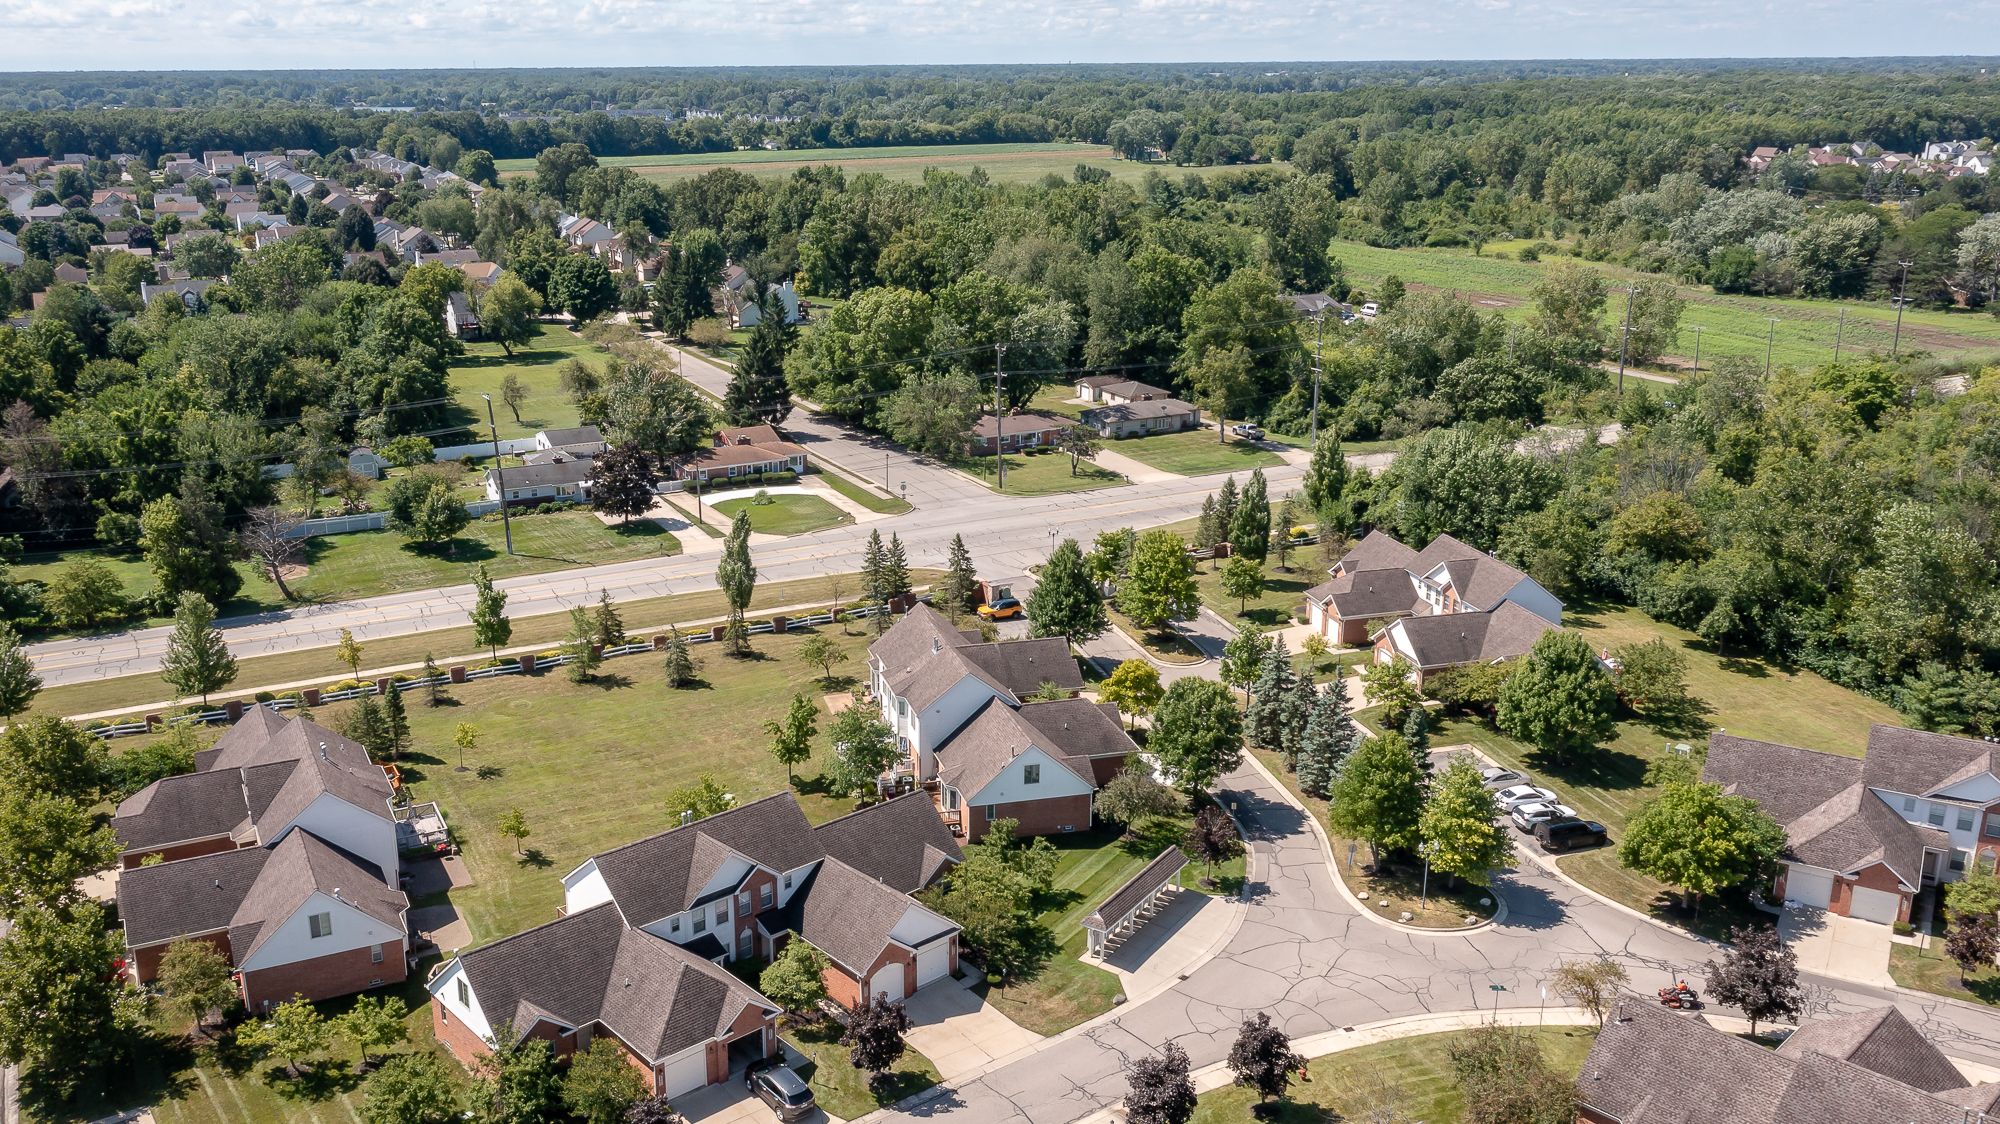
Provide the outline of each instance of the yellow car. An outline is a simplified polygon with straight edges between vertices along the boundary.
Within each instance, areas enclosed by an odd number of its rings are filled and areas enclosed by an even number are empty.
[[[976,611],[980,617],[991,620],[1009,619],[1020,615],[1024,611],[1019,599],[1009,597],[999,599],[989,604],[981,604]]]

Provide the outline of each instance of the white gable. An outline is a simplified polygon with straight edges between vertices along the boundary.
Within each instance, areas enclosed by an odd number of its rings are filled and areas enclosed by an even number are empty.
[[[919,904],[913,902],[903,917],[891,931],[891,939],[907,947],[913,948],[945,934],[957,927],[950,921]]]
[[[1094,788],[1050,754],[1037,746],[1031,745],[1010,762],[979,791],[962,794],[965,803],[975,805],[993,805],[1091,794]],[[1027,779],[1030,775],[1038,777],[1032,784]]]
[[[573,914],[612,900],[606,881],[592,858],[563,878],[566,913]]]
[[[402,934],[394,925],[387,925],[324,892],[314,894],[293,914],[279,922],[277,931],[267,936],[257,952],[239,966],[244,972],[294,963],[371,946],[383,946],[384,978],[397,966],[391,960],[402,955]],[[328,914],[331,929],[318,938],[312,935],[310,918],[316,914]]]
[[[457,1020],[482,1040],[491,1042],[493,1032],[491,1023],[482,1009],[459,960],[455,958],[427,985],[434,1002],[441,1005],[450,1018]],[[460,998],[461,983],[464,985],[464,1000]]]
[[[1989,773],[1980,773],[1948,787],[1937,790],[1934,795],[1950,799],[1984,804],[2000,800],[2000,779]]]

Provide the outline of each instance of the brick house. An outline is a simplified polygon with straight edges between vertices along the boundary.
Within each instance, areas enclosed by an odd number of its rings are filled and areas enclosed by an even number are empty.
[[[1026,411],[1018,411],[1001,417],[985,412],[974,422],[968,438],[968,452],[973,455],[994,455],[996,451],[1017,452],[1032,448],[1055,447],[1062,433],[1076,423],[1073,419]]]
[[[158,780],[119,804],[111,821],[121,849],[118,909],[136,979],[149,983],[166,948],[179,939],[202,939],[215,944],[237,969],[245,1004],[254,1010],[301,994],[316,1001],[400,981],[406,976],[406,898],[401,891],[399,850],[389,780],[360,746],[306,719],[288,720],[265,707],[254,707],[196,760],[196,772]]]
[[[1973,1084],[1893,1006],[1866,1010],[1803,1025],[1774,1050],[1716,1028],[1700,1018],[1677,1015],[1640,998],[1624,997],[1612,1007],[1577,1077],[1578,1120],[1587,1124],[1786,1124],[1797,1121],[1839,1121],[1843,1124],[1966,1124],[1989,1120],[2000,1101],[2000,1083]]]
[[[1560,624],[1563,603],[1522,571],[1449,535],[1440,535],[1419,552],[1377,529],[1364,537],[1330,570],[1331,579],[1306,591],[1309,622],[1316,632],[1335,643],[1356,647],[1370,639],[1370,623],[1429,615],[1490,612],[1511,601],[1554,625]]]
[[[613,1033],[656,1090],[672,1096],[724,1079],[743,1063],[775,1052],[775,1005],[734,979],[723,966],[738,959],[769,958],[793,939],[803,939],[828,957],[824,981],[830,996],[852,1007],[868,994],[899,1000],[958,971],[958,927],[912,898],[962,858],[959,847],[922,796],[896,798],[814,827],[786,791],[593,857],[564,876],[564,918],[462,955],[444,966],[430,983],[438,1038],[468,1064],[490,1047],[499,1022],[511,1022],[514,1033],[549,1036],[561,1053],[585,1047],[594,1033]],[[719,992],[706,981],[727,981],[740,991]],[[658,1027],[680,1027],[684,1033],[659,1038]]]
[[[805,448],[783,439],[775,428],[767,423],[743,427],[724,428],[717,431],[714,445],[676,458],[672,465],[676,477],[704,482],[777,472],[804,473],[809,458]]]
[[[1871,728],[1866,754],[1860,759],[1722,734],[1712,734],[1702,776],[1730,793],[1753,799],[1786,830],[1788,843],[1773,890],[1778,899],[1886,924],[1909,920],[1913,898],[1923,887],[1958,878],[1975,856],[1988,863],[2000,856],[2000,746],[1978,740],[1880,725]]]
[[[994,820],[1015,819],[1019,835],[1047,834],[1087,829],[1092,824],[1094,794],[1137,750],[1112,707],[1076,698],[1027,701],[1048,686],[1073,695],[1083,684],[1065,640],[1050,638],[984,643],[976,632],[957,631],[940,613],[920,603],[869,648],[870,689],[906,757],[883,780],[888,787],[920,787],[931,794],[944,821],[960,838],[977,842]]]

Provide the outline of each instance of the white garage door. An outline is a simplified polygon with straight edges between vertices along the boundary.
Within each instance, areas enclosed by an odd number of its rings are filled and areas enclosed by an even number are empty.
[[[905,999],[905,972],[900,965],[890,965],[879,970],[871,981],[873,993],[893,1002]]]
[[[1795,901],[1803,905],[1821,908],[1827,907],[1831,896],[1833,876],[1830,872],[1810,870],[1794,866],[1789,869],[1786,883],[1785,896],[1788,901]]]
[[[917,986],[921,988],[935,981],[947,978],[950,972],[950,940],[946,939],[936,942],[931,946],[919,950],[916,961],[917,973]]]
[[[696,1048],[690,1055],[668,1061],[665,1065],[664,1074],[665,1080],[660,1092],[670,1098],[683,1095],[705,1086],[707,1082],[707,1069],[705,1048]]]
[[[1894,924],[1898,918],[1901,901],[1900,895],[1858,886],[1853,887],[1850,916],[1886,924]]]

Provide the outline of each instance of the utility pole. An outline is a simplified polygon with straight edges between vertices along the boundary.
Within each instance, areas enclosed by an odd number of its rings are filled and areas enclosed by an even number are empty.
[[[995,445],[997,490],[1004,493],[1005,487],[1005,477],[1004,444],[1002,439],[1004,432],[1004,413],[1002,408],[1004,380],[1004,372],[1002,361],[1007,347],[1006,343],[996,343],[995,374],[996,378],[995,401]]]
[[[494,468],[496,487],[498,493],[501,513],[503,517],[503,534],[505,538],[505,547],[508,554],[514,554],[511,539],[511,525],[508,500],[504,480],[504,472],[502,466],[502,456],[497,436],[497,424],[495,423],[492,399],[490,394],[482,394],[489,416],[489,430],[494,452]]]
[[[1621,347],[1617,386],[1618,392],[1622,396],[1623,386],[1629,353],[1629,338],[1632,301],[1636,287],[1628,285],[1625,290],[1627,297],[1625,305],[1621,338]]]
[[[1837,324],[1835,354],[1834,358],[1836,363],[1840,362],[1842,347],[1842,337],[1844,332],[1845,308],[1840,311],[1839,320]]]
[[[1897,297],[1896,295],[1897,315],[1894,337],[1892,343],[1892,360],[1899,357],[1900,331],[1906,299],[1905,293],[1908,270],[1912,262],[1906,260],[1898,262],[1901,268]]]
[[[1778,318],[1767,318],[1769,326],[1767,333],[1767,358],[1765,374],[1767,381],[1771,373],[1775,334],[1775,326],[1778,321]]]
[[[1701,325],[1696,325],[1693,329],[1695,333],[1695,346],[1693,368],[1691,374],[1698,374],[1701,351],[1701,333],[1703,329]]]
[[[1313,388],[1310,436],[1314,448],[1317,449],[1317,436],[1320,407],[1320,391],[1322,367],[1322,350],[1324,315],[1323,311],[1313,316],[1315,327],[1315,341],[1313,363]]]

